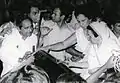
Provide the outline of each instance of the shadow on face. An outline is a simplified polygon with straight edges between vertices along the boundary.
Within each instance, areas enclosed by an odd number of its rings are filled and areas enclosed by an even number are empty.
[[[83,14],[79,14],[76,18],[77,18],[77,20],[81,27],[86,28],[87,27],[89,23],[89,19]]]
[[[40,19],[40,13],[38,8],[36,7],[31,7],[30,11],[29,16],[32,20],[32,21],[36,23],[37,22],[38,23]]]

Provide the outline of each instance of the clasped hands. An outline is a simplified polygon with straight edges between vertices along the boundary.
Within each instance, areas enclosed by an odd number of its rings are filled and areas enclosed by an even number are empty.
[[[21,62],[28,59],[31,55],[33,53],[31,51],[27,51],[23,57],[21,58],[19,58],[18,62]]]

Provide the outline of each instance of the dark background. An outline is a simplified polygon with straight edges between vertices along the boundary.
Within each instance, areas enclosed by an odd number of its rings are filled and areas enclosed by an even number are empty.
[[[20,12],[24,10],[22,9],[25,9],[25,6],[30,3],[38,3],[40,4],[40,8],[41,7],[44,9],[48,7],[52,7],[56,5],[61,4],[61,3],[65,5],[62,6],[65,8],[69,5],[73,7],[73,8],[77,8],[77,7],[82,5],[89,4],[89,8],[92,8],[88,11],[91,12],[93,12],[93,14],[97,12],[97,14],[100,13],[99,15],[101,14],[103,18],[104,16],[105,20],[110,21],[110,22],[119,18],[120,16],[120,0],[0,0],[0,25],[3,24],[3,23],[8,21],[11,20],[11,16],[14,17],[15,17],[16,13],[16,12]]]

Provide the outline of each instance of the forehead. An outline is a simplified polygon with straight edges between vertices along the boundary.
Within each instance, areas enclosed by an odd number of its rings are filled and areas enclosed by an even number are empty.
[[[86,19],[85,15],[83,14],[79,14],[77,17],[78,20],[82,20]]]
[[[61,8],[55,8],[53,12],[53,13],[60,12],[61,12],[60,9]]]
[[[31,7],[30,11],[31,9],[31,12],[38,12],[40,10],[36,7]]]
[[[26,19],[22,21],[22,26],[27,27],[27,26],[31,26],[31,21],[28,19]]]

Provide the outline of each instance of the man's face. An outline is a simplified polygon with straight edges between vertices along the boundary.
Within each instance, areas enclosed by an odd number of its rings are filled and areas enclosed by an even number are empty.
[[[29,16],[32,20],[32,21],[36,23],[37,22],[38,23],[40,19],[40,13],[38,8],[36,7],[31,7],[30,11]]]
[[[26,19],[22,21],[21,34],[22,32],[23,36],[24,36],[26,37],[31,36],[33,30],[31,22],[29,19]]]
[[[77,20],[81,27],[86,28],[88,26],[89,22],[88,18],[86,17],[84,16],[86,15],[80,14],[77,16]]]
[[[52,15],[52,19],[54,22],[58,22],[62,19],[60,18],[61,12],[59,8],[55,8]]]
[[[115,32],[120,34],[120,23],[116,23],[114,27],[114,30]]]

